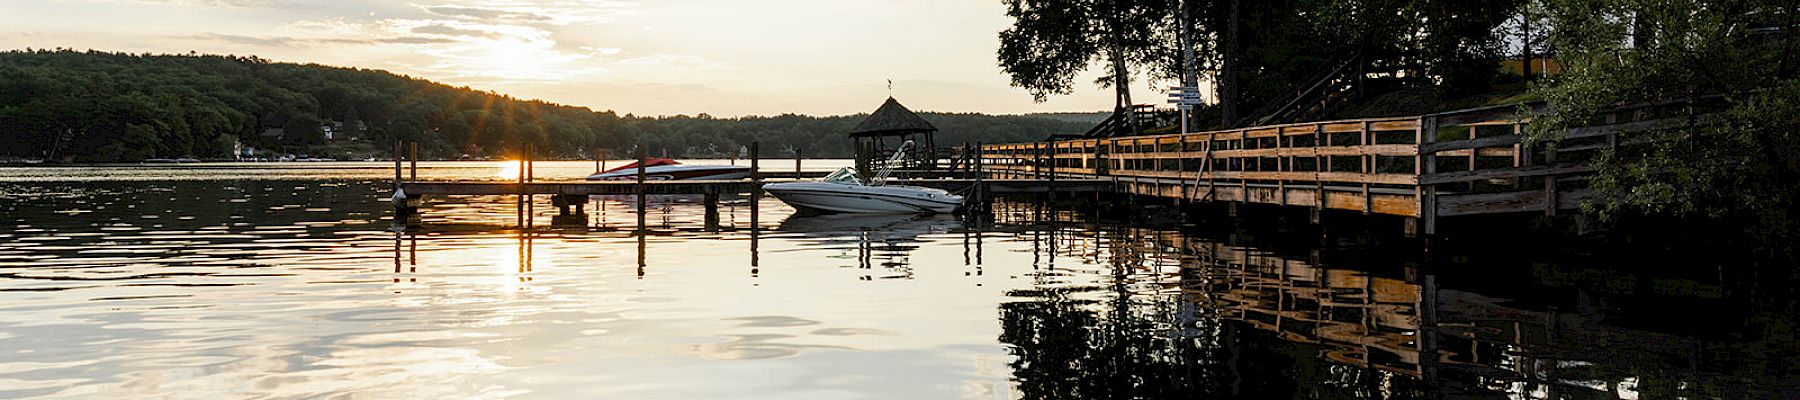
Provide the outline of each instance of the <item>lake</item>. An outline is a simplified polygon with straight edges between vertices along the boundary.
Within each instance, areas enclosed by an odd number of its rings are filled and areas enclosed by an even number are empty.
[[[630,199],[598,199],[580,224],[556,223],[549,199],[540,195],[529,229],[520,229],[512,196],[429,199],[417,228],[391,221],[391,163],[341,163],[0,167],[0,398],[782,398],[787,399],[1240,398],[1794,398],[1800,395],[1800,348],[1791,290],[1764,287],[1731,267],[1733,255],[1646,247],[1517,250],[1450,241],[1431,244],[1367,232],[1317,232],[1277,218],[1182,220],[1172,207],[1110,199],[1004,199],[985,217],[800,215],[773,198],[727,197],[716,230],[703,229],[704,207],[687,199],[658,198],[640,228]],[[508,179],[502,162],[422,162],[421,179]],[[539,179],[577,179],[595,170],[592,162],[541,162]],[[808,160],[809,171],[848,165],[848,160]],[[1678,274],[1640,265],[1692,265]],[[792,160],[776,160],[764,167],[792,169]]]

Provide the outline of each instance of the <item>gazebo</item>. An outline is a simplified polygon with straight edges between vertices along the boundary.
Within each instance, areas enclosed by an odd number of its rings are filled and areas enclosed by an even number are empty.
[[[930,170],[936,168],[937,152],[933,138],[937,128],[901,104],[890,96],[882,105],[850,131],[850,136],[856,144],[856,164],[860,173],[871,174],[873,163],[884,161],[906,140],[915,140],[915,146],[901,161],[897,168]],[[888,138],[894,138],[891,144]]]

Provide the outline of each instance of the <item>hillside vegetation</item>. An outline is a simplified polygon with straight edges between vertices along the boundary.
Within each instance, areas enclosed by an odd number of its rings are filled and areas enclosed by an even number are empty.
[[[784,149],[799,149],[812,157],[846,157],[852,149],[847,133],[864,115],[815,117],[794,114],[716,119],[708,115],[638,116],[524,99],[374,70],[273,62],[252,56],[162,55],[39,50],[0,52],[0,156],[90,162],[136,161],[151,158],[229,158],[239,145],[274,152],[339,157],[386,156],[397,140],[420,140],[425,157],[506,157],[529,145],[539,158],[590,157],[596,148],[625,157],[641,143],[652,155],[723,156],[759,140],[768,156],[786,156]],[[948,113],[921,113],[941,130],[936,143],[946,146],[970,142],[1038,140],[1053,134],[1080,133],[1090,123],[1039,117]],[[882,100],[869,99],[871,111]]]

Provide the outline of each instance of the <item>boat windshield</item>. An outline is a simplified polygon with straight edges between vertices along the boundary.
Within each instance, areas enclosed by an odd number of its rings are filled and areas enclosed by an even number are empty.
[[[829,182],[856,185],[863,185],[855,169],[851,168],[842,168],[826,176],[822,181]]]

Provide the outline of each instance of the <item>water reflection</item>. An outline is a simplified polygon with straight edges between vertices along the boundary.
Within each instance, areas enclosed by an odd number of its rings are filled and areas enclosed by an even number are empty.
[[[1584,288],[1545,288],[1544,281],[1579,274],[1594,276],[1608,271],[1553,264],[1499,265],[1492,269],[1439,270],[1469,256],[1457,253],[1440,259],[1393,252],[1393,247],[1345,248],[1306,238],[1169,228],[1149,229],[1101,222],[1082,213],[1001,213],[1000,225],[1063,225],[1047,233],[1050,253],[1092,260],[1073,271],[1042,271],[1033,288],[1010,291],[1013,300],[1000,305],[1004,329],[999,340],[1012,346],[1016,382],[1025,398],[1131,398],[1223,395],[1271,398],[1429,398],[1500,395],[1515,398],[1784,398],[1796,395],[1795,337],[1779,331],[1748,333],[1723,327],[1694,336],[1663,332],[1681,323],[1627,321],[1607,315],[1667,311],[1668,294],[1682,301],[1713,304],[1721,282],[1644,276],[1618,276],[1627,282],[1644,278],[1687,290],[1621,291],[1610,297]],[[1756,304],[1775,304],[1739,312],[1793,326],[1792,300],[1758,299]],[[1439,273],[1447,273],[1463,285],[1440,286]],[[1069,278],[1083,274],[1106,277],[1097,282]],[[1522,298],[1495,297],[1496,289]]]
[[[1717,252],[1682,259],[1640,248],[1578,254],[1437,248],[1428,254],[1406,242],[1261,229],[1262,223],[1184,225],[1169,208],[1135,207],[1130,214],[1103,212],[1091,200],[1006,200],[991,217],[800,215],[771,198],[730,198],[719,208],[719,229],[706,229],[704,206],[676,200],[639,223],[633,206],[608,203],[591,207],[586,226],[517,223],[518,204],[511,196],[432,199],[417,228],[393,229],[380,180],[214,180],[148,182],[0,184],[0,311],[0,397],[196,397],[227,390],[261,397],[327,397],[349,393],[379,397],[870,398],[1461,398],[1794,398],[1799,367],[1792,293],[1708,267],[1733,262]],[[1687,274],[1632,267],[1657,262],[1700,264]],[[537,206],[527,219],[549,220],[555,208]]]

